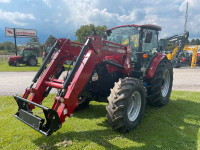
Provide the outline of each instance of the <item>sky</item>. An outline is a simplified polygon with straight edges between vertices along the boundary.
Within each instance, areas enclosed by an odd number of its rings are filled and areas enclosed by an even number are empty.
[[[38,37],[41,43],[45,42],[49,35],[53,35],[57,38],[69,38],[72,40],[76,40],[75,32],[80,26],[89,24],[100,25],[105,25],[109,28],[120,25],[135,24],[141,25],[144,24],[153,24],[161,26],[162,30],[160,33],[160,38],[171,36],[175,34],[179,34],[184,32],[184,28],[186,4],[187,1],[189,2],[188,19],[187,29],[190,33],[190,38],[200,38],[200,1],[198,0],[0,0],[0,43],[6,41],[14,41],[13,37],[5,37],[5,27],[15,28],[36,29]],[[27,40],[27,38],[17,38],[17,42],[21,44]]]

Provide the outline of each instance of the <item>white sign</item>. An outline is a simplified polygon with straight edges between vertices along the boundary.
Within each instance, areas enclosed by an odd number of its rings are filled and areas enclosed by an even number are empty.
[[[37,34],[36,30],[32,29],[19,29],[15,28],[15,33],[16,37],[33,37],[37,36]],[[14,37],[14,28],[5,28],[5,35],[8,37]]]

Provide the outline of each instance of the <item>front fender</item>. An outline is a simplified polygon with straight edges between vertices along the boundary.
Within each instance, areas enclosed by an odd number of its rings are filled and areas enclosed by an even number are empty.
[[[147,71],[146,78],[149,79],[153,77],[158,66],[162,59],[166,57],[166,55],[162,53],[159,53],[155,55],[151,62],[149,67]]]

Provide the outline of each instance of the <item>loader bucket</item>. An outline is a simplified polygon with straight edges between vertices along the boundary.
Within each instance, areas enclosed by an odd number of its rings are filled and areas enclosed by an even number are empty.
[[[48,136],[52,134],[54,132],[61,128],[61,123],[58,114],[55,110],[48,108],[33,102],[23,98],[17,95],[14,95],[14,97],[18,105],[18,112],[13,116],[15,117],[21,121],[34,129],[39,132],[46,136]],[[45,119],[42,118],[36,115],[33,115],[33,113],[29,106],[29,104],[31,104],[42,109],[44,113],[45,117]]]

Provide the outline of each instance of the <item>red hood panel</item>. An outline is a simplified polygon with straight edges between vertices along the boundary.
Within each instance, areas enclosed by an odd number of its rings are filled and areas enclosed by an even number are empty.
[[[21,59],[23,57],[21,56],[10,56],[10,59]]]

